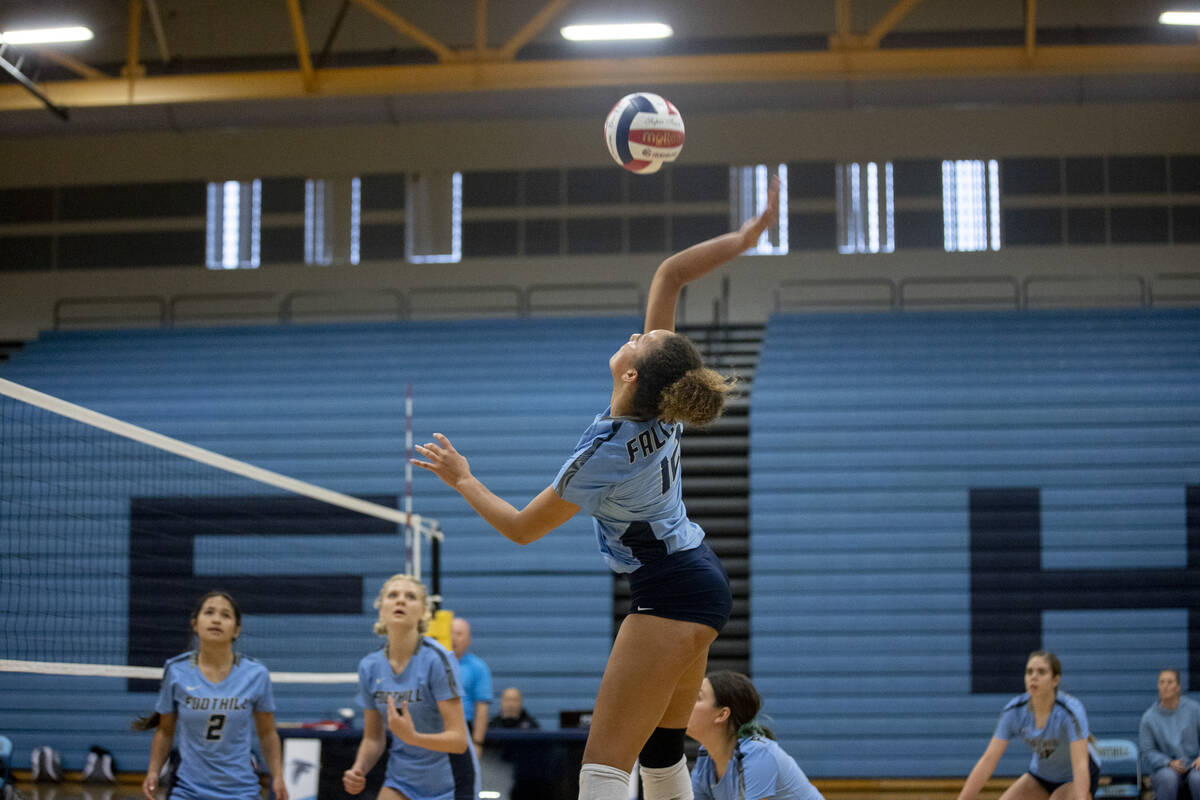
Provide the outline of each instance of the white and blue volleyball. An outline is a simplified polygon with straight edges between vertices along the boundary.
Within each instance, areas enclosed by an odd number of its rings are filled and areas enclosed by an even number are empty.
[[[607,146],[614,160],[625,169],[638,174],[656,173],[664,164],[675,160],[682,148],[685,136],[684,124],[678,109],[666,99],[656,94],[641,92],[625,96],[613,106],[605,122],[604,133]]]

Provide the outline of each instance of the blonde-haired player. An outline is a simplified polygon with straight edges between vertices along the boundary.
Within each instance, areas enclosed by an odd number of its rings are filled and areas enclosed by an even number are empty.
[[[364,733],[353,765],[343,773],[343,785],[348,794],[357,794],[365,788],[366,776],[386,747],[385,728],[392,733],[385,780],[378,796],[381,800],[473,800],[478,796],[479,771],[469,740],[462,702],[462,687],[456,659],[445,647],[425,634],[430,616],[425,585],[411,576],[398,573],[385,581],[374,603],[380,612],[373,630],[388,639],[384,646],[360,660],[358,702],[364,710]]]

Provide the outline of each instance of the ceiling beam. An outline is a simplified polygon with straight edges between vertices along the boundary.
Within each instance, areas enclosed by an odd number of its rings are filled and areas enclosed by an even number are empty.
[[[24,89],[42,105],[64,121],[69,121],[69,110],[55,103],[49,98],[43,94],[39,87],[22,72],[19,64],[13,64],[3,57],[3,46],[0,44],[0,70],[8,74]]]
[[[646,75],[654,75],[658,85],[771,83],[838,80],[957,79],[968,77],[995,77],[1013,80],[1052,75],[1200,73],[1200,45],[1122,45],[1039,47],[1032,59],[1023,47],[970,48],[738,54],[617,59],[461,62],[432,65],[324,69],[317,71],[317,86],[307,93],[296,70],[145,77],[136,81],[131,95],[129,82],[120,79],[64,81],[41,84],[40,89],[57,103],[68,106],[93,107],[221,101],[247,101],[317,96],[391,95],[575,88],[639,84]],[[18,86],[0,86],[0,111],[35,108],[40,105]]]
[[[310,91],[315,87],[316,78],[311,58],[302,12],[299,5],[299,0],[287,0],[288,9],[301,73],[302,83],[306,90]]]
[[[488,0],[475,0],[475,52],[478,57],[482,58],[486,52],[488,47],[487,25],[488,11]]]
[[[403,35],[407,36],[433,52],[441,62],[455,60],[455,55],[453,50],[432,36],[380,4],[375,0],[353,0],[356,4],[383,21]]]
[[[111,76],[93,68],[64,53],[50,48],[39,46],[29,46],[29,49],[36,53],[39,57],[63,67],[87,80],[99,80],[110,79]]]
[[[161,59],[163,63],[168,63],[171,58],[170,53],[156,0],[146,0],[146,7],[148,11],[158,47]]]
[[[502,58],[510,60],[515,58],[517,52],[535,36],[539,33],[562,11],[574,1],[572,0],[551,0],[499,49]]]
[[[132,85],[133,80],[145,72],[139,61],[140,47],[140,29],[143,6],[141,0],[128,0],[128,19],[126,63],[122,73],[130,82],[130,91],[131,97],[133,92]]]
[[[835,33],[829,37],[830,48],[834,50],[840,50],[851,46],[851,41],[853,37],[851,21],[852,15],[851,0],[834,0]]]
[[[1025,47],[1027,56],[1032,59],[1034,57],[1036,48],[1036,0],[1025,0],[1025,11],[1024,15],[1025,35]]]
[[[882,19],[877,23],[863,39],[864,46],[870,48],[877,48],[881,40],[899,24],[909,12],[919,4],[922,0],[898,0]]]

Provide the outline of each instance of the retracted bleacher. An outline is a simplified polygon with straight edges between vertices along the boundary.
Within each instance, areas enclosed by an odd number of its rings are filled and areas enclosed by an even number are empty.
[[[1026,653],[1041,646],[1058,652],[1065,669],[1061,687],[1085,703],[1092,731],[1131,737],[1163,665],[1199,663],[1187,640],[1200,606],[1200,573],[1200,310],[1082,311],[774,315],[769,321],[751,402],[751,667],[782,741],[811,775],[848,777],[965,776],[986,746],[1005,702],[1021,691]],[[1016,775],[1028,765],[1029,748],[1014,740],[997,774]]]

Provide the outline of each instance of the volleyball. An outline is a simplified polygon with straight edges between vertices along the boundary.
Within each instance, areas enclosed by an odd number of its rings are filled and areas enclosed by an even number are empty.
[[[682,148],[685,136],[684,124],[678,109],[666,99],[656,94],[641,92],[625,96],[614,105],[604,124],[604,134],[608,149],[614,160],[625,169],[638,174],[656,173],[664,164],[675,160]]]

